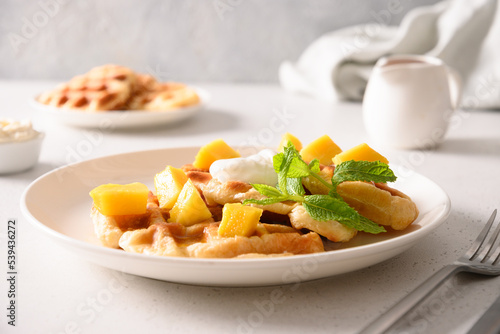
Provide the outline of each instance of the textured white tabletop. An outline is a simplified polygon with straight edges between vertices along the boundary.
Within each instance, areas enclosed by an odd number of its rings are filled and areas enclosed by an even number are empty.
[[[133,328],[145,333],[321,333],[326,332],[355,333],[400,299],[434,272],[454,260],[467,249],[493,209],[500,206],[500,112],[480,111],[460,112],[455,119],[444,143],[433,151],[401,151],[373,146],[386,155],[391,162],[407,166],[436,182],[450,195],[453,209],[448,220],[421,242],[395,258],[359,271],[297,285],[251,288],[219,288],[182,285],[124,274],[86,262],[53,243],[30,224],[21,214],[19,206],[21,193],[35,178],[57,167],[73,162],[116,153],[167,147],[202,145],[215,138],[222,138],[232,145],[276,145],[284,131],[292,132],[304,142],[308,142],[323,134],[328,134],[342,147],[350,147],[369,140],[361,123],[361,105],[353,103],[328,103],[286,93],[276,86],[199,84],[213,94],[210,107],[196,118],[174,125],[146,129],[101,131],[76,129],[52,123],[30,107],[27,101],[40,91],[53,86],[53,82],[16,82],[2,81],[0,85],[0,117],[31,118],[36,128],[46,133],[39,164],[27,172],[0,176],[1,267],[3,277],[7,276],[6,227],[9,218],[17,219],[18,273],[16,291],[16,328],[8,325],[8,286],[5,278],[0,279],[0,333],[131,333]],[[500,278],[486,278],[463,273],[450,281],[407,320],[410,324],[409,333],[464,333],[500,293]],[[281,297],[278,302],[270,302],[277,292]]]

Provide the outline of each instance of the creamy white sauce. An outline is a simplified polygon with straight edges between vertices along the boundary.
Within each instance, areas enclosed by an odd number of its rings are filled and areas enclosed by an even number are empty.
[[[266,184],[274,187],[278,183],[278,178],[273,166],[273,156],[276,154],[273,150],[265,149],[256,154],[247,157],[228,159],[218,160],[213,163],[210,168],[210,174],[221,182],[223,183],[229,181],[239,181],[254,184]]]
[[[0,119],[0,143],[25,141],[33,138],[39,135],[39,132],[33,129],[31,122],[28,120],[17,121],[10,119]]]

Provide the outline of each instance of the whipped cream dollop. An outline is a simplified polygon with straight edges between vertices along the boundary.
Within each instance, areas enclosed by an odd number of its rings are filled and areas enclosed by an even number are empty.
[[[39,135],[39,132],[33,129],[31,121],[27,120],[17,121],[10,119],[0,119],[0,143],[25,141],[33,138]]]
[[[213,163],[210,168],[210,173],[212,177],[217,179],[223,183],[229,181],[239,181],[254,184],[264,184],[272,186],[276,185],[278,181],[278,177],[273,167],[273,156],[277,153],[270,149],[264,149],[258,153],[247,157],[237,158],[218,160]]]

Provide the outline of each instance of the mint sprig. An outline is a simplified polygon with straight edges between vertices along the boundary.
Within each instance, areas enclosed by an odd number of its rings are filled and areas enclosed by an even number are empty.
[[[253,199],[244,200],[243,204],[251,203],[262,205],[267,205],[285,201],[293,201],[301,203],[312,218],[319,221],[335,220],[346,226],[357,230],[375,234],[387,231],[383,227],[362,216],[347,204],[337,192],[337,185],[346,181],[385,182],[394,182],[397,178],[387,164],[381,162],[355,161],[351,160],[337,165],[330,183],[324,180],[319,174],[320,170],[319,162],[316,158],[308,164],[303,159],[290,141],[282,153],[273,156],[273,166],[278,176],[278,183],[277,188],[268,185],[258,184],[251,184],[254,188],[267,198],[259,200]],[[321,195],[315,194],[307,195],[302,184],[302,178],[310,176],[314,177],[329,189],[329,195]]]
[[[364,161],[358,161],[351,160],[342,163],[335,167],[335,171],[332,180],[334,186],[346,181],[361,181],[381,183],[393,182],[397,179],[393,172],[388,166],[388,165],[379,161],[374,162]]]

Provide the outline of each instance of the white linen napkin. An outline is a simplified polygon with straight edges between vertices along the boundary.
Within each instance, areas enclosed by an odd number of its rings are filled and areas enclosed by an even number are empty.
[[[383,17],[379,17],[369,24],[350,27],[325,34],[312,43],[303,53],[295,64],[289,61],[281,63],[279,74],[280,83],[287,90],[303,93],[322,99],[335,100],[362,100],[365,87],[375,62],[381,57],[392,54],[421,54],[438,57],[461,74],[464,84],[462,99],[462,108],[500,108],[500,8],[497,8],[497,0],[450,0],[438,3],[432,6],[419,7],[409,11],[398,27],[381,24],[392,13],[387,9]]]

